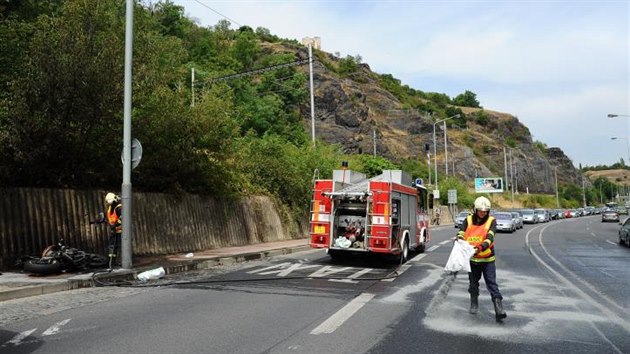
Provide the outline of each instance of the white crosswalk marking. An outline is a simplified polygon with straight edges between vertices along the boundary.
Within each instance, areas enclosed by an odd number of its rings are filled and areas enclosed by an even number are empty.
[[[341,267],[325,266],[320,269],[309,275],[309,277],[325,277],[334,275],[336,273],[353,270],[352,269],[352,267]]]
[[[345,306],[338,311],[317,327],[311,331],[311,335],[312,334],[316,335],[324,333],[332,333],[375,296],[375,294],[363,293],[351,301]]]
[[[14,346],[19,346],[25,338],[26,338],[38,329],[36,327],[35,329],[24,331],[16,335],[10,340],[6,342],[3,346],[4,347],[10,344]]]
[[[371,268],[364,268],[366,269],[362,269],[347,277],[347,279],[329,279],[328,281],[336,282],[351,283],[358,283],[358,281],[352,280],[350,279],[355,279],[360,277],[361,276],[370,272],[374,269]]]
[[[57,323],[50,327],[42,333],[42,336],[46,336],[55,334],[59,332],[61,327],[68,323],[71,319],[67,319]]]

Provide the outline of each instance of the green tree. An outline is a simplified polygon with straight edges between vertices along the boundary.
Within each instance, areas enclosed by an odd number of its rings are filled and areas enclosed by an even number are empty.
[[[353,57],[349,55],[345,58],[340,60],[339,62],[339,66],[338,73],[342,75],[347,75],[355,72],[358,70],[361,59],[362,58],[358,55],[354,57]]]
[[[255,33],[248,27],[246,28],[241,28],[238,33],[234,42],[234,44],[231,50],[231,55],[242,64],[243,69],[248,70],[252,68],[261,51],[257,42]]]
[[[463,94],[460,94],[454,98],[453,103],[454,104],[458,106],[481,108],[480,104],[475,93],[471,92],[473,91],[466,90]]]
[[[11,98],[6,120],[3,124],[9,136],[3,143],[3,149],[10,158],[8,163],[16,173],[12,176],[6,176],[12,184],[37,186],[42,185],[62,186],[70,184],[89,184],[95,167],[118,172],[120,161],[111,157],[111,151],[106,151],[103,147],[116,146],[122,135],[120,120],[120,108],[122,104],[122,70],[110,70],[114,68],[122,68],[122,38],[121,5],[113,1],[104,1],[93,4],[80,1],[66,1],[61,14],[56,17],[40,16],[32,25],[34,30],[21,59],[20,76],[12,78],[8,94]],[[104,178],[115,181],[116,177],[112,175]]]

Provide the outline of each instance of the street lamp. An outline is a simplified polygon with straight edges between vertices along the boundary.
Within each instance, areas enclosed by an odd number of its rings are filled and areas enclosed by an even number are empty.
[[[434,161],[435,183],[435,190],[440,189],[438,188],[437,161],[437,156],[436,135],[436,125],[439,123],[444,122],[451,119],[456,118],[460,116],[460,114],[456,114],[456,115],[451,116],[433,123],[433,134],[434,156]],[[445,150],[445,157],[446,155],[446,123],[444,123],[444,128]]]

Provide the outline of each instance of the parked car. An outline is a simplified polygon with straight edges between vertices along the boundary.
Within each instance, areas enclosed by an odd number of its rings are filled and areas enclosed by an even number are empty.
[[[535,213],[533,209],[522,209],[521,212],[523,216],[523,222],[533,224],[538,223],[538,220]]]
[[[463,222],[466,218],[467,216],[471,214],[470,212],[466,211],[462,211],[455,217],[454,226],[456,228],[460,228]]]
[[[568,210],[564,210],[564,218],[572,218],[573,216],[573,214],[572,214],[570,209],[566,209]]]
[[[550,220],[548,211],[546,209],[540,208],[536,208],[538,209],[534,209],[535,214],[538,219],[538,222],[547,222]]]
[[[564,214],[563,210],[559,209],[552,209],[549,211],[551,220],[555,220],[564,219]]]
[[[516,227],[518,229],[522,229],[524,225],[523,224],[523,218],[519,211],[511,211],[511,213],[515,221]]]
[[[516,231],[516,226],[513,218],[511,213],[507,212],[494,212],[494,216],[496,220],[496,227],[497,231],[504,231],[512,233],[512,232]]]
[[[625,221],[618,232],[619,238],[619,244],[621,245],[625,244],[626,246],[630,247],[630,218],[629,218],[625,220]]]
[[[618,222],[620,221],[619,214],[616,210],[612,209],[608,209],[601,214],[602,216],[602,222]]]

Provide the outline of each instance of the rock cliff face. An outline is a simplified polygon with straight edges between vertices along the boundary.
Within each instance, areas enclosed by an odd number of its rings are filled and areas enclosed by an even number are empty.
[[[317,138],[325,142],[339,144],[346,153],[374,153],[395,161],[417,157],[426,162],[425,145],[429,143],[433,165],[433,119],[429,113],[405,108],[393,94],[379,86],[368,65],[362,64],[357,71],[343,78],[318,61],[314,61],[315,114],[315,133]],[[475,177],[506,177],[509,184],[512,180],[519,192],[546,193],[555,193],[555,179],[556,171],[559,184],[570,183],[581,185],[581,175],[560,148],[547,148],[541,143],[534,143],[528,128],[513,115],[487,110],[483,110],[488,119],[484,125],[479,124],[474,115],[482,109],[460,107],[466,118],[466,127],[447,126],[448,172],[472,183]],[[445,148],[444,133],[441,122],[436,128],[436,147],[439,179],[445,172]],[[310,107],[306,105],[299,108],[304,117],[310,117]],[[307,58],[307,51],[299,50],[298,57]],[[304,122],[310,132],[310,118]],[[328,54],[328,60],[333,61],[339,60]]]

